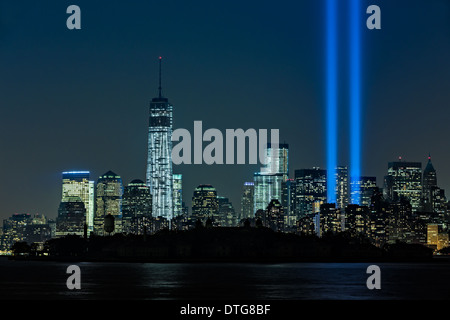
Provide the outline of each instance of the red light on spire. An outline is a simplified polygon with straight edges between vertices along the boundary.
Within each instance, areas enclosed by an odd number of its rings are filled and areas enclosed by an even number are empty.
[[[162,58],[160,55],[159,57],[160,61]]]

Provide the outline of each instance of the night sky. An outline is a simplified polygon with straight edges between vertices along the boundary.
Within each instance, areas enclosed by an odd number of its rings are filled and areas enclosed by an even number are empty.
[[[324,0],[270,1],[180,1],[12,1],[0,0],[0,220],[17,213],[40,213],[55,219],[61,195],[61,172],[68,170],[89,170],[93,181],[109,170],[121,175],[125,185],[134,179],[145,179],[148,127],[148,109],[150,100],[158,94],[158,57],[163,56],[163,93],[174,106],[174,128],[187,128],[193,135],[193,121],[202,120],[204,129],[280,129],[280,140],[290,144],[290,175],[294,176],[294,170],[316,166],[325,167],[325,71]],[[362,33],[363,120],[362,175],[377,176],[379,187],[387,170],[387,163],[401,156],[407,161],[422,161],[424,167],[430,152],[438,175],[438,184],[450,194],[449,102],[450,98],[450,0],[363,0],[361,13]],[[253,180],[253,172],[260,170],[258,165],[174,166],[174,172],[184,174],[184,199],[190,208],[193,189],[200,184],[213,184],[220,195],[228,197],[239,211],[242,183]],[[339,97],[339,163],[348,165],[348,15],[348,1],[340,0]],[[371,3],[380,6],[382,13],[382,30],[365,29],[366,9]],[[74,3],[81,8],[81,30],[68,30],[66,8]]]

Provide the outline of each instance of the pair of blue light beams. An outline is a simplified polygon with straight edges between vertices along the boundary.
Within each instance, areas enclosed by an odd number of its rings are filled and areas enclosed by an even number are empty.
[[[336,203],[336,170],[338,159],[338,60],[338,9],[337,2],[340,0],[326,0],[326,20],[327,24],[326,31],[326,67],[327,73],[326,88],[327,96],[326,100],[327,110],[327,196],[329,203]],[[351,202],[359,205],[360,201],[357,181],[360,181],[361,167],[361,162],[360,158],[361,150],[361,140],[360,136],[361,128],[361,106],[360,83],[361,71],[360,67],[361,61],[360,47],[361,43],[360,16],[360,0],[350,0],[350,21],[349,26],[350,44],[349,53],[350,113],[350,182]]]

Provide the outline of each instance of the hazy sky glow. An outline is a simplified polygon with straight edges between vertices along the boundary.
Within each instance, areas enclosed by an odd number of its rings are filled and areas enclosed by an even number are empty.
[[[120,175],[126,185],[133,179],[144,179],[147,150],[148,108],[150,100],[157,95],[158,57],[163,56],[163,93],[174,106],[174,128],[185,128],[193,132],[193,122],[201,119],[204,128],[280,129],[281,142],[289,143],[291,177],[296,169],[326,166],[325,129],[325,0],[283,1],[86,1],[0,1],[0,220],[14,213],[41,213],[55,218],[61,195],[61,172],[68,170],[89,170],[93,181],[110,169]],[[438,184],[450,192],[449,106],[450,94],[450,2],[446,0],[363,0],[362,20],[365,24],[365,8],[374,3],[382,9],[382,30],[372,31],[362,28],[362,139],[361,170],[363,175],[376,176],[380,187],[389,162],[401,156],[408,161],[422,161],[424,166],[430,152],[438,175]],[[251,180],[259,166],[249,165],[220,166],[174,165],[174,172],[184,174],[184,199],[190,207],[193,189],[200,184],[213,184],[221,196],[229,196],[238,211],[243,182]],[[343,0],[339,10],[339,138],[339,163],[345,165],[349,160],[348,87],[348,1]],[[68,30],[66,8],[72,4],[81,6],[82,30]]]

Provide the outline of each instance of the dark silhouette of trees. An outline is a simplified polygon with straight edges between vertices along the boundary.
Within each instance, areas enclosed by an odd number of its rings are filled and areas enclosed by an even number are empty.
[[[27,243],[27,242],[22,241],[24,242],[16,242],[12,245],[11,250],[12,251],[14,255],[26,255],[30,254],[31,250],[31,248]]]

